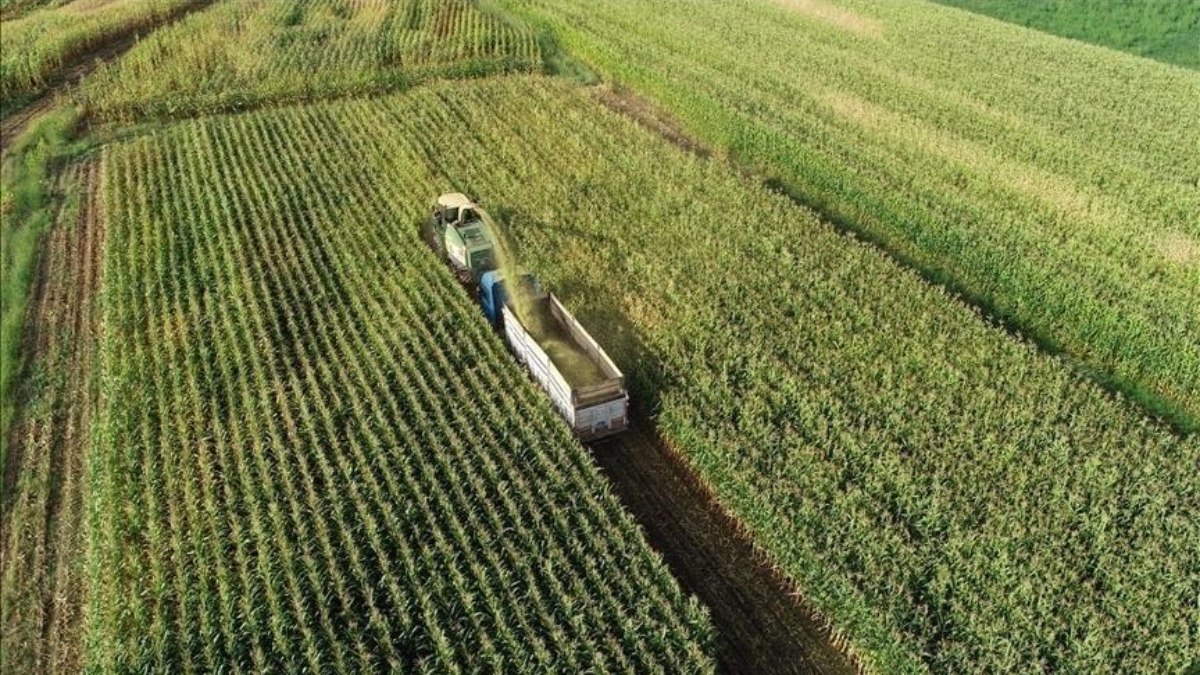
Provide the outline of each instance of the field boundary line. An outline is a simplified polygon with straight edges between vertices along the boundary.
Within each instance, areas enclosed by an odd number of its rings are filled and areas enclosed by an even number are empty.
[[[79,198],[60,205],[35,270],[35,288],[31,296],[30,317],[38,320],[25,323],[23,339],[29,357],[25,365],[38,373],[17,383],[28,399],[10,430],[10,452],[6,458],[0,567],[15,587],[3,589],[5,602],[32,603],[37,607],[4,607],[3,647],[7,657],[36,671],[67,672],[79,669],[82,659],[81,627],[86,587],[81,563],[86,545],[87,454],[90,448],[92,419],[98,399],[95,376],[95,361],[100,325],[98,295],[101,282],[105,228],[101,193],[103,178],[100,158],[91,156],[67,168],[57,180],[77,183]]]

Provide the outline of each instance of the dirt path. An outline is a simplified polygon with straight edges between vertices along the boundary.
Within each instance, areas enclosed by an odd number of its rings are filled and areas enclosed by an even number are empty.
[[[0,153],[6,151],[11,143],[37,117],[50,110],[88,75],[100,65],[114,60],[134,46],[140,38],[157,29],[175,22],[192,12],[202,9],[217,0],[194,0],[179,7],[174,11],[149,23],[131,26],[126,33],[115,36],[111,39],[78,56],[70,58],[48,83],[46,92],[23,107],[12,112],[0,120]]]
[[[0,153],[5,152],[13,140],[22,133],[31,121],[52,109],[57,97],[48,94],[36,100],[32,103],[0,120]]]
[[[80,191],[78,207],[65,207],[52,229],[39,267],[28,337],[34,368],[21,387],[27,403],[10,437],[9,460],[14,485],[6,485],[0,546],[0,566],[5,583],[1,591],[4,607],[2,642],[6,672],[78,672],[80,664],[80,622],[83,602],[82,563],[85,540],[83,492],[90,423],[96,400],[92,369],[98,335],[98,311],[96,305],[104,231],[99,195],[100,173],[95,161],[65,171],[61,187]]]
[[[778,673],[855,673],[859,668],[839,650],[828,630],[796,597],[790,583],[758,553],[737,522],[728,516],[685,464],[681,456],[654,432],[650,422],[635,416],[631,430],[626,435],[592,447],[595,458],[612,483],[619,498],[646,531],[651,545],[660,552],[684,590],[697,596],[708,607],[717,631],[718,660],[723,672],[762,675]]]

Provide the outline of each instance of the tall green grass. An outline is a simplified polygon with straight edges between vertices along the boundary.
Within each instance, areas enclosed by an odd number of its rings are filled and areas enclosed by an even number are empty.
[[[0,170],[0,214],[2,222],[2,268],[0,272],[0,293],[4,302],[0,319],[0,466],[6,466],[8,432],[17,408],[13,393],[25,356],[20,352],[27,306],[42,237],[52,219],[56,201],[52,192],[56,162],[73,151],[72,139],[77,113],[73,109],[63,108],[41,118],[28,128],[14,143]]]

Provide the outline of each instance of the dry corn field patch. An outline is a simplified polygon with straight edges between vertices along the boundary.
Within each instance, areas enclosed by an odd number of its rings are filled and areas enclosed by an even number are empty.
[[[4,30],[0,32],[0,108],[6,115],[31,99],[43,95],[56,83],[68,77],[72,66],[86,66],[109,43],[134,36],[201,6],[213,0],[74,0],[35,8],[26,14],[4,22]]]
[[[508,23],[472,0],[289,0],[241,0],[223,2],[166,30],[157,31],[123,59],[109,65],[87,83],[78,97],[87,113],[108,121],[182,117],[287,102],[394,90],[434,78],[475,77],[541,68],[542,56],[535,34]]]

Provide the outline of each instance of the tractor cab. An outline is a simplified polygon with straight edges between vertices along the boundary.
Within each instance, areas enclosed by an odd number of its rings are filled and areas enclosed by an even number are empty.
[[[485,272],[495,268],[494,244],[482,210],[462,193],[448,193],[442,195],[435,201],[426,230],[430,245],[443,254],[460,277],[466,282],[476,279]]]

